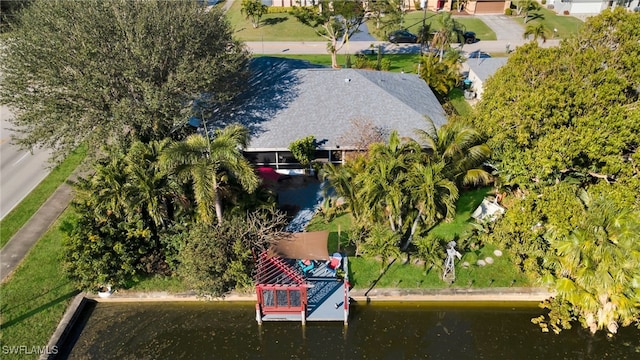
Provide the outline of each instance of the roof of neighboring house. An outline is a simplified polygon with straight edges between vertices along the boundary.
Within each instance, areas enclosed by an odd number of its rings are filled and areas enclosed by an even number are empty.
[[[473,71],[476,76],[483,82],[487,80],[491,76],[501,67],[505,65],[508,59],[509,58],[504,57],[499,58],[490,58],[468,59],[466,63],[467,63],[470,72]]]
[[[415,74],[397,73],[350,69],[333,69],[315,66],[302,61],[271,57],[260,57],[252,61],[253,73],[249,90],[230,113],[224,115],[226,123],[239,122],[250,128],[252,137],[248,150],[286,150],[291,142],[309,135],[314,135],[321,149],[344,147],[349,144],[340,144],[340,137],[352,129],[351,120],[358,119],[371,121],[374,126],[384,129],[386,133],[396,129],[401,136],[415,136],[415,129],[426,128],[425,116],[430,117],[438,128],[446,122],[446,116],[442,107],[427,84]]]

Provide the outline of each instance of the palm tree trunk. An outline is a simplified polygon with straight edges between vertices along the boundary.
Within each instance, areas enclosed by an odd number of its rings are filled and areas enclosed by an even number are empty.
[[[215,192],[215,209],[216,215],[218,222],[218,224],[222,224],[223,220],[222,205],[221,197],[218,189],[216,187]]]
[[[402,247],[401,251],[406,251],[406,250],[411,242],[416,230],[417,230],[418,223],[420,219],[422,214],[422,209],[421,211],[420,209],[418,214],[414,220],[412,225],[410,234],[405,243]]]

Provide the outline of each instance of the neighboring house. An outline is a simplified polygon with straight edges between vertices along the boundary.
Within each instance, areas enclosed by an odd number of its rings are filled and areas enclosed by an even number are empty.
[[[360,150],[350,143],[354,131],[353,120],[369,122],[387,136],[393,130],[397,130],[400,136],[415,137],[415,129],[427,129],[427,116],[439,127],[447,122],[444,110],[427,84],[415,74],[349,69],[334,69],[316,66],[303,61],[271,57],[260,57],[251,61],[252,75],[249,86],[249,90],[233,108],[221,111],[216,117],[225,119],[227,123],[239,122],[248,127],[252,134],[251,141],[244,154],[255,164],[280,169],[299,169],[300,165],[294,160],[288,148],[293,141],[311,135],[315,136],[318,144],[316,155],[317,161],[341,163],[346,151]]]
[[[618,7],[623,7],[631,11],[640,11],[640,0],[551,0],[549,4],[553,5],[556,13],[561,14],[565,13],[565,11],[572,15],[581,14],[597,14],[606,9],[612,9]]]
[[[505,10],[511,6],[511,0],[469,0],[464,9],[467,13],[472,14],[504,14]]]
[[[490,58],[468,59],[466,63],[465,63],[468,68],[468,78],[471,82],[471,87],[476,93],[477,100],[482,98],[484,82],[496,72],[501,67],[506,64],[508,58]]]

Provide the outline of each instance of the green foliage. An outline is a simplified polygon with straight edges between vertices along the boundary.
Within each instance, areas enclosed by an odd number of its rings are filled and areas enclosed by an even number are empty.
[[[400,235],[390,229],[386,226],[381,224],[377,224],[373,226],[366,239],[361,246],[362,254],[372,257],[380,257],[380,272],[383,273],[390,260],[399,258],[401,254],[399,247]]]
[[[317,146],[315,138],[312,134],[308,136],[294,141],[289,145],[289,149],[294,157],[305,169],[309,165],[314,158],[315,152]]]
[[[640,14],[620,11],[606,11],[598,16],[590,18],[576,37],[563,43],[557,48],[541,49],[535,42],[519,47],[506,64],[486,82],[482,101],[476,107],[477,115],[473,120],[474,125],[490,137],[488,144],[492,148],[505,183],[527,188],[545,186],[563,180],[568,174],[583,173],[590,184],[604,177],[610,182],[634,177],[640,158],[638,147],[640,143],[640,113],[637,109],[640,79],[640,72],[633,59],[640,58]],[[519,86],[504,86],[516,81]]]
[[[245,191],[251,193],[256,190],[259,181],[250,164],[243,155],[241,151],[249,142],[249,133],[246,128],[238,124],[231,124],[222,129],[217,129],[214,133],[213,139],[197,134],[192,135],[183,141],[170,143],[161,154],[162,167],[185,185],[191,185],[197,209],[197,217],[199,222],[212,223],[215,216],[219,224],[223,222],[223,194],[230,184],[235,181]]]
[[[143,269],[143,258],[152,254],[155,246],[151,231],[144,223],[139,215],[134,215],[126,221],[114,213],[105,213],[102,218],[97,219],[93,216],[94,210],[89,201],[74,203],[74,209],[78,214],[75,219],[64,224],[63,227],[68,236],[64,239],[65,258],[64,267],[70,278],[74,280],[79,289],[94,291],[102,286],[109,284],[115,287],[121,287]]]
[[[528,24],[523,35],[524,38],[527,39],[530,37],[532,38],[532,41],[536,41],[541,38],[543,43],[549,38],[550,32],[543,23],[535,23],[533,24]]]
[[[317,34],[327,40],[327,49],[332,58],[332,67],[337,69],[338,65],[336,55],[338,51],[342,48],[353,34],[358,31],[359,26],[364,22],[364,9],[362,0],[340,1],[321,0],[316,2],[314,6],[306,7],[294,6],[290,12],[298,21],[304,25],[314,29]]]
[[[505,15],[510,16],[512,15],[512,10],[511,8],[507,8],[506,10],[505,8]]]
[[[262,4],[261,0],[242,0],[241,7],[241,13],[244,14],[246,19],[251,19],[252,26],[255,28],[258,28],[260,24],[260,20],[264,14],[268,12],[268,7]]]
[[[462,76],[459,71],[460,62],[457,59],[442,61],[442,58],[432,54],[425,54],[420,59],[420,76],[430,87],[440,99],[444,99],[449,92],[461,82]]]
[[[187,229],[172,236],[168,242],[175,242],[180,244],[179,263],[177,272],[191,289],[196,290],[200,295],[219,297],[234,289],[245,289],[253,285],[252,275],[256,265],[254,256],[267,248],[270,241],[276,233],[282,229],[285,223],[284,214],[268,212],[260,212],[244,216],[235,216],[230,218],[222,224],[215,226],[207,224],[194,224]]]
[[[387,58],[385,58],[381,60],[380,65],[380,70],[385,71],[389,71],[391,68],[391,60]]]
[[[579,318],[583,326],[588,328],[592,333],[604,329],[611,333],[616,333],[619,326],[627,326],[640,320],[640,309],[636,306],[640,301],[640,243],[637,238],[640,231],[640,212],[620,207],[603,195],[594,198],[588,192],[580,191],[579,196],[584,208],[576,214],[579,218],[577,224],[568,232],[551,227],[546,235],[550,244],[551,253],[545,258],[545,264],[551,271],[546,280],[553,284],[558,301],[568,303],[572,313]]]
[[[267,9],[267,13],[270,14],[286,14],[290,12],[290,7],[278,6],[268,6]]]
[[[88,0],[84,1],[35,1],[23,11],[9,41],[5,43],[0,70],[0,103],[9,106],[17,114],[12,124],[24,130],[17,143],[25,147],[42,146],[55,149],[55,156],[61,157],[76,147],[80,141],[85,141],[91,151],[98,150],[106,139],[111,142],[140,139],[147,141],[167,137],[174,125],[184,123],[189,117],[190,101],[215,88],[215,95],[201,100],[215,105],[225,103],[239,93],[247,76],[248,51],[232,38],[232,31],[219,8],[206,12],[194,1],[110,1]]]

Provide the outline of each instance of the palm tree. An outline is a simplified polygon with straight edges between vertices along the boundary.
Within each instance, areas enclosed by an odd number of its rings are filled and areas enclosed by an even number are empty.
[[[214,210],[218,223],[222,223],[222,191],[228,184],[230,177],[234,177],[246,192],[252,192],[257,188],[259,181],[250,164],[243,156],[241,149],[247,146],[249,139],[249,132],[244,126],[233,124],[215,131],[213,139],[198,134],[192,135],[183,141],[171,143],[162,154],[161,159],[165,166],[177,175],[178,179],[192,182],[198,217],[201,222],[212,223],[214,218]]]
[[[451,49],[445,52],[445,57],[443,61],[439,61],[437,57],[431,54],[423,55],[420,59],[420,76],[430,87],[440,99],[444,99],[454,87],[460,83],[462,76],[459,70],[462,59],[459,50]]]
[[[458,198],[458,188],[454,182],[446,178],[446,174],[444,173],[445,163],[441,162],[432,163],[428,162],[426,163],[414,163],[408,178],[408,192],[412,201],[412,207],[417,210],[409,235],[402,248],[404,251],[409,246],[417,230],[418,226],[421,222],[430,228],[436,225],[440,220],[453,217],[456,209],[456,202]]]
[[[400,234],[392,231],[388,228],[380,224],[375,224],[363,244],[361,245],[363,254],[374,256],[380,256],[381,260],[381,265],[380,272],[383,273],[391,257],[394,260],[400,257],[401,253],[399,249]]]
[[[402,141],[396,131],[392,131],[388,144],[379,143],[371,146],[366,168],[355,180],[359,190],[358,196],[364,201],[365,214],[374,221],[378,219],[386,219],[392,231],[401,231],[404,224],[403,218],[406,214],[407,193],[402,190],[410,164],[418,159],[421,155],[420,146],[414,141]]]
[[[166,220],[173,220],[175,200],[180,192],[174,183],[170,180],[167,172],[162,167],[160,163],[160,156],[169,144],[169,139],[159,141],[153,141],[146,143],[138,141],[131,145],[125,158],[126,167],[123,169],[128,176],[129,183],[135,191],[130,194],[132,202],[136,204],[143,217],[151,220],[157,228],[165,225]]]
[[[428,129],[415,131],[424,144],[430,157],[436,162],[442,162],[444,166],[443,173],[445,177],[460,185],[485,185],[493,181],[493,176],[481,168],[482,164],[490,158],[491,150],[485,142],[483,136],[472,126],[459,120],[448,123],[436,129],[432,120],[428,119]]]
[[[606,328],[611,333],[617,332],[619,324],[626,326],[637,320],[640,313],[637,305],[640,300],[640,293],[637,289],[640,278],[640,243],[637,235],[640,231],[640,214],[613,206],[613,202],[602,196],[594,199],[584,190],[579,194],[584,206],[580,224],[567,237],[552,229],[546,235],[555,254],[547,259],[547,264],[555,273],[546,279],[555,285],[557,299],[568,301],[593,334],[598,330]]]
[[[549,36],[549,30],[545,27],[543,23],[537,23],[533,24],[528,24],[523,35],[523,39],[528,39],[532,35],[532,41],[537,41],[538,39],[542,39],[542,42],[545,43]]]

